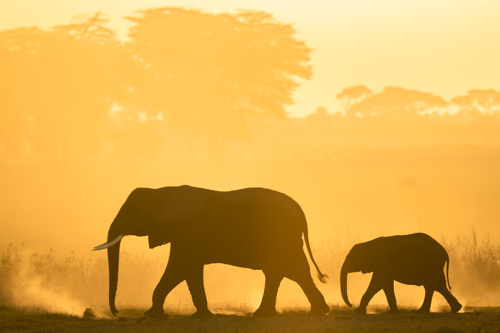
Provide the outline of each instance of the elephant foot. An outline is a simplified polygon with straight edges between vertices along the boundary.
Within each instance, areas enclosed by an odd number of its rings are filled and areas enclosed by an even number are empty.
[[[214,315],[207,309],[203,309],[205,310],[199,310],[192,314],[191,317],[193,319],[197,319],[210,318]]]
[[[330,310],[330,308],[326,302],[324,304],[312,306],[311,309],[308,314],[311,315],[323,315],[327,314]]]
[[[162,308],[156,308],[152,307],[144,313],[144,315],[151,318],[162,319],[168,319],[168,315],[166,314],[164,314],[164,312]]]
[[[396,314],[396,315],[400,314],[400,311],[397,309],[389,309],[391,310],[387,313],[390,314]]]
[[[458,301],[457,303],[452,306],[451,307],[451,313],[456,313],[461,310],[462,306]]]
[[[277,313],[276,309],[265,309],[259,308],[253,313],[253,317],[272,317],[277,315]]]
[[[428,310],[427,308],[423,309],[425,308],[421,308],[419,309],[415,312],[420,313],[426,314],[430,313],[430,307]]]
[[[359,307],[353,310],[355,311],[355,312],[359,314],[365,315],[366,313],[366,308]]]

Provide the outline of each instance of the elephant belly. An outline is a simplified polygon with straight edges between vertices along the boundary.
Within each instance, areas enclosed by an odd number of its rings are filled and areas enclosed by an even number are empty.
[[[284,201],[282,195],[263,193],[251,191],[249,193],[243,192],[244,198],[237,197],[221,201],[211,201],[208,206],[210,207],[199,234],[197,246],[206,263],[222,263],[255,269],[264,269],[271,266],[292,264],[298,253],[303,253],[302,233],[303,223],[295,205],[292,205],[288,199]]]
[[[421,278],[409,277],[398,277],[394,279],[394,280],[403,284],[420,286],[424,284],[423,280]]]
[[[403,270],[393,273],[394,280],[404,284],[421,286],[425,284],[431,277],[436,274],[431,274],[430,270],[422,269],[409,269],[407,270]]]
[[[229,239],[224,241],[219,239],[217,246],[207,246],[203,255],[205,263],[220,263],[259,270],[265,269],[271,267],[291,265],[297,260],[296,255],[299,251],[303,252],[301,239],[297,242],[281,242],[279,245],[274,242],[267,242],[261,239],[258,240],[246,238],[244,239]]]

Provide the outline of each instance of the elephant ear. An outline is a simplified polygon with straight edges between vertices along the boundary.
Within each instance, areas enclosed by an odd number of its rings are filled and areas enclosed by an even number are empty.
[[[197,188],[186,186],[181,187],[158,189],[159,193],[159,208],[156,216],[151,225],[151,231],[149,234],[149,247],[153,248],[193,234],[193,230],[198,229],[202,219],[202,213],[203,204],[201,196]]]
[[[372,272],[376,270],[385,270],[389,268],[393,264],[392,261],[393,254],[390,252],[394,251],[391,249],[390,242],[387,241],[387,237],[380,237],[366,243],[367,245],[366,253],[367,265],[366,269],[361,272],[365,273]]]

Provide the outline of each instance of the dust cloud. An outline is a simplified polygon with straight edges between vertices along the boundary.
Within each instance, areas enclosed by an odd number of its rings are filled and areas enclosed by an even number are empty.
[[[23,247],[18,249],[10,246],[2,257],[2,293],[0,297],[1,302],[19,307],[74,315],[83,313],[85,307],[77,300],[73,294],[74,290],[67,289],[59,284],[59,281],[63,280],[67,277],[61,272],[55,273],[49,271],[54,265],[50,262],[54,260],[51,254],[41,255]]]
[[[286,107],[293,103],[293,90],[312,74],[307,43],[296,39],[293,26],[276,21],[269,13],[257,12],[214,14],[179,8],[158,8],[137,12],[129,18],[133,23],[127,42],[118,41],[101,13],[81,21],[44,30],[34,27],[0,31],[1,80],[0,215],[0,304],[39,308],[55,312],[78,313],[89,307],[106,313],[108,280],[106,252],[89,252],[94,246],[105,242],[109,225],[133,188],[189,185],[224,191],[248,187],[266,187],[288,194],[301,205],[307,217],[312,251],[322,271],[331,277],[327,284],[316,283],[330,305],[343,305],[339,285],[339,268],[352,245],[385,235],[426,232],[444,245],[451,257],[450,278],[454,294],[465,305],[497,305],[500,293],[500,243],[498,221],[500,214],[500,92],[474,89],[449,101],[430,93],[393,86],[377,92],[363,86],[352,87],[338,94],[341,111],[319,107],[304,118],[287,117]],[[150,306],[152,293],[168,261],[169,244],[149,251],[146,238],[128,237],[123,239],[117,299],[118,309]],[[219,313],[251,313],[259,306],[265,281],[262,272],[220,265],[205,267],[205,283],[210,308]],[[296,284],[284,280],[278,295],[278,310],[308,309],[307,299]],[[168,295],[164,308],[171,313],[190,313],[195,311],[185,282]],[[399,305],[417,309],[423,300],[423,287],[395,286]],[[349,275],[349,296],[356,305],[367,286],[369,275]],[[433,310],[446,304],[442,297],[434,296]],[[380,292],[371,303],[386,305],[385,296]]]

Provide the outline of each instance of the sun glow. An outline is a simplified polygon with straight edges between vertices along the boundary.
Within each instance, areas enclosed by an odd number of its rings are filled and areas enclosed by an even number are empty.
[[[450,274],[456,297],[465,304],[498,305],[500,266],[497,259],[499,247],[500,67],[499,19],[500,2],[441,0],[400,1],[394,0],[308,1],[220,0],[70,1],[60,0],[36,1],[0,1],[0,245],[0,305],[30,306],[67,313],[79,313],[88,307],[108,313],[107,251],[90,252],[92,246],[105,242],[109,226],[133,189],[188,185],[223,191],[260,186],[282,192],[297,200],[306,214],[312,251],[321,271],[330,276],[328,284],[315,283],[331,305],[341,304],[338,279],[343,260],[352,245],[381,236],[419,232],[429,233],[449,251],[451,259]],[[170,244],[149,249],[148,237],[119,237],[94,249],[99,250],[121,241],[120,279],[117,300],[118,307],[150,307],[152,294],[168,263]],[[259,306],[265,282],[262,272],[214,264],[205,269],[205,284],[211,308],[220,313],[251,313]],[[286,280],[280,289],[277,310],[308,311],[309,302],[297,284]],[[186,283],[181,283],[167,298],[164,309],[175,315],[195,312]],[[396,285],[402,306],[413,310],[422,302],[423,288]],[[349,281],[352,301],[361,299],[371,276],[353,276]],[[386,306],[385,298],[380,292],[372,302]],[[446,303],[437,299],[433,311]]]

